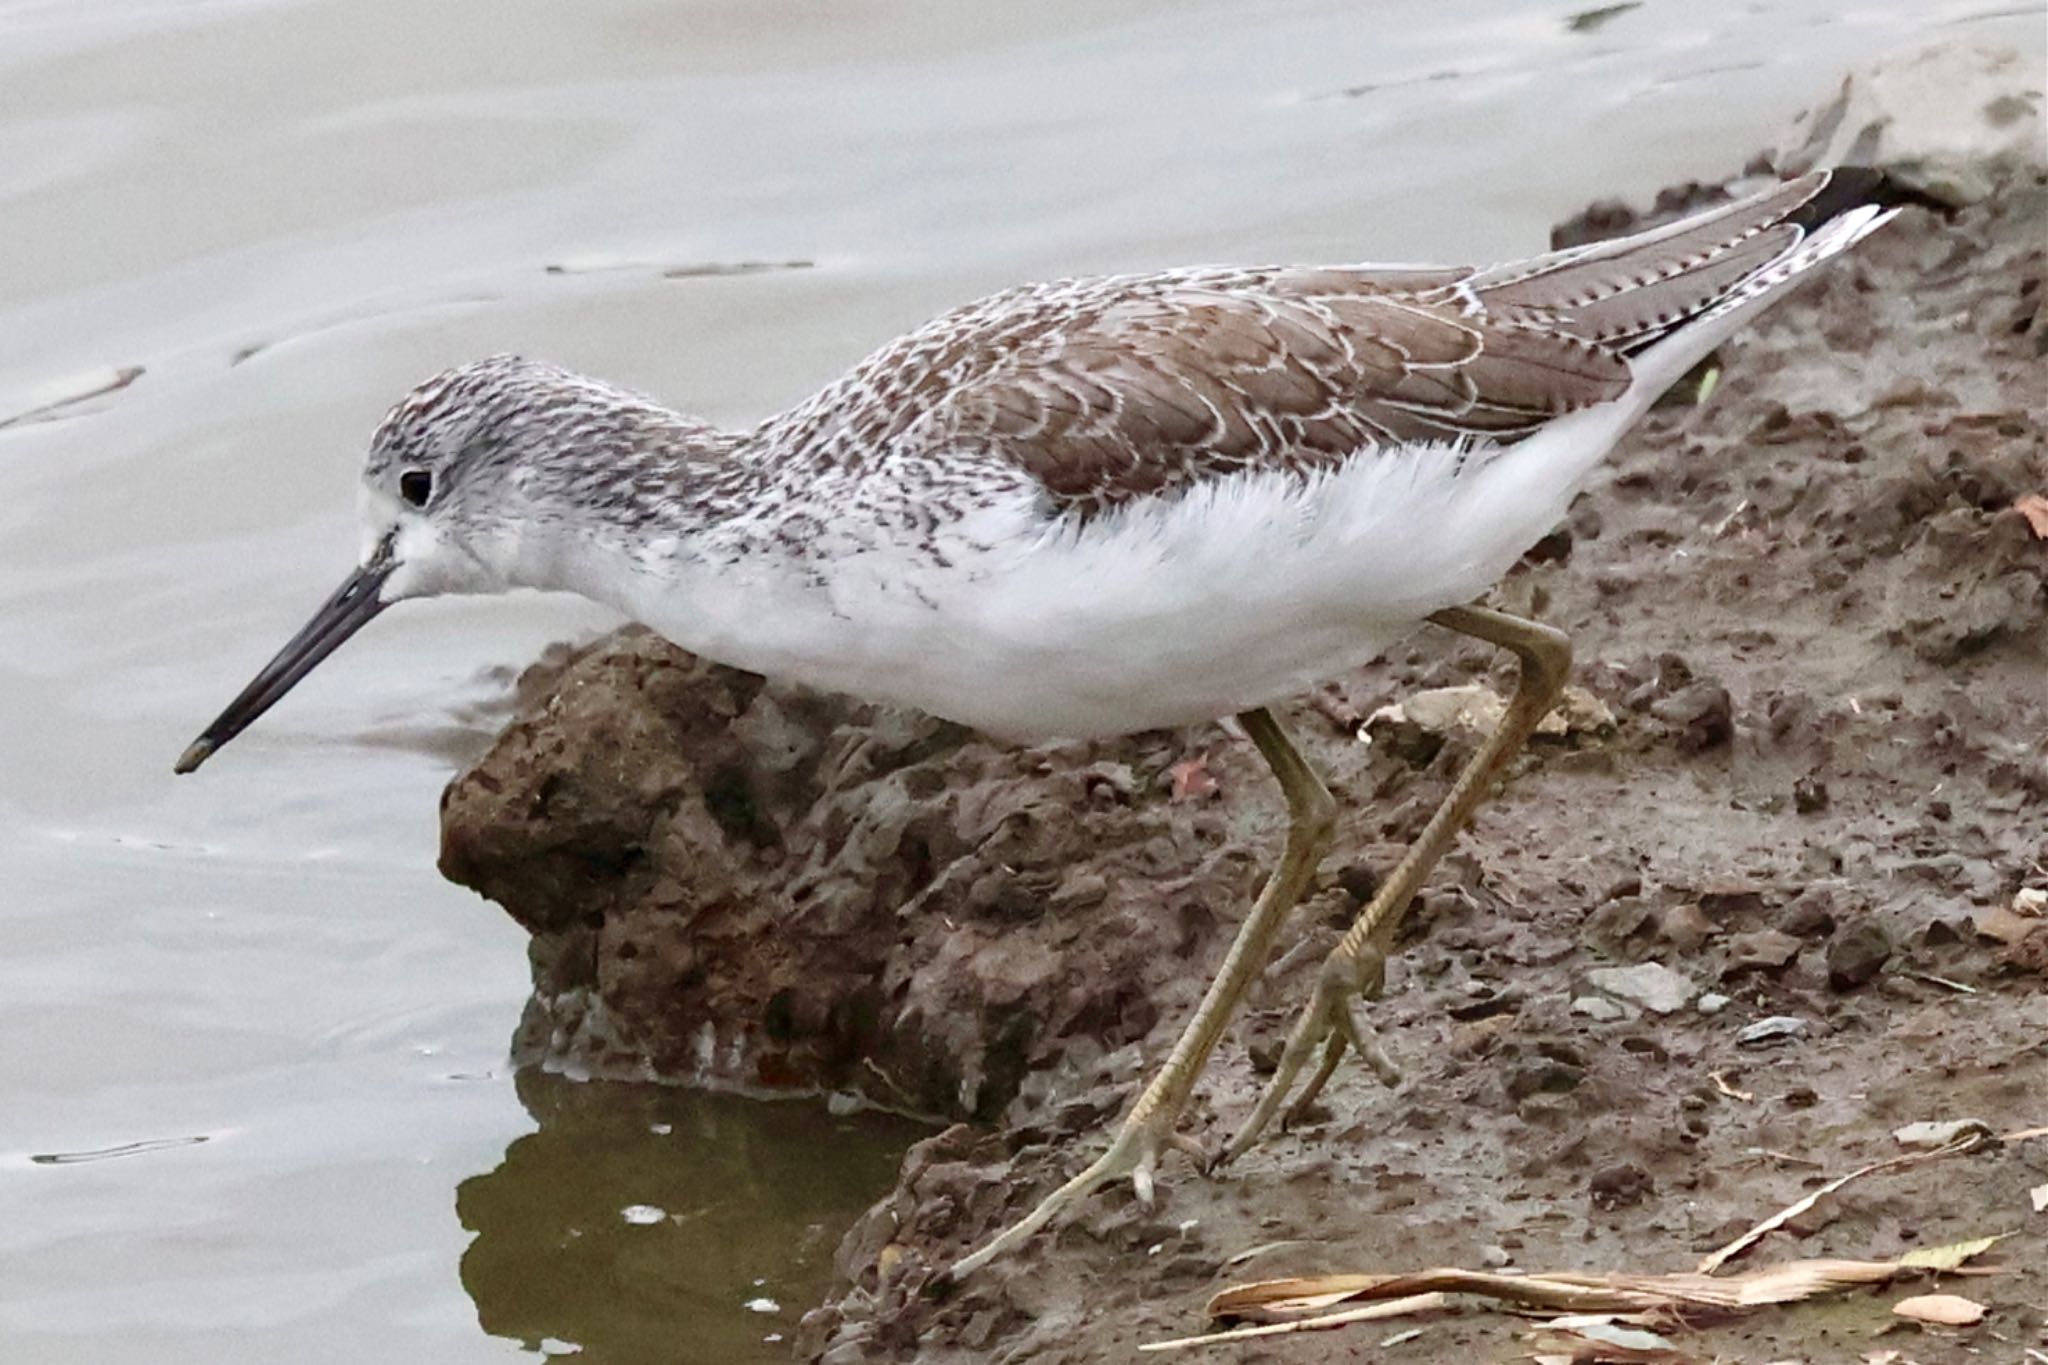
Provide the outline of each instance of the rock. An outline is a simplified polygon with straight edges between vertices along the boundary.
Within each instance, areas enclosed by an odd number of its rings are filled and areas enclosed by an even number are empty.
[[[1617,1022],[1631,1017],[1631,1013],[1625,1006],[1603,996],[1588,995],[1577,997],[1571,1001],[1570,1008],[1572,1012],[1592,1019],[1597,1022]]]
[[[1680,752],[1695,753],[1728,743],[1734,735],[1732,698],[1724,686],[1712,680],[1699,680],[1650,705],[1650,714],[1671,728]]]
[[[1831,933],[1836,926],[1841,897],[1837,887],[1829,884],[1816,884],[1806,888],[1787,906],[1779,918],[1779,928],[1784,932],[1803,938],[1817,938]]]
[[[1738,935],[1730,940],[1728,961],[1723,971],[1724,976],[1750,970],[1777,971],[1789,965],[1803,948],[1801,939],[1776,929],[1764,929]]]
[[[1504,1013],[1518,1008],[1526,994],[1515,986],[1499,987],[1477,980],[1466,982],[1466,989],[1472,998],[1447,1007],[1446,1012],[1453,1020],[1470,1021]]]
[[[1735,1041],[1739,1046],[1767,1046],[1791,1041],[1806,1036],[1811,1026],[1808,1020],[1794,1016],[1771,1016],[1747,1026],[1738,1032]]]
[[[2021,914],[2002,906],[1989,906],[1977,910],[1972,917],[1972,927],[1977,935],[2009,946],[2015,944],[2048,927],[2048,921],[2029,915]]]
[[[1650,1174],[1638,1165],[1625,1162],[1597,1171],[1589,1182],[1589,1196],[1595,1209],[1605,1211],[1634,1206],[1654,1192],[1655,1186]]]
[[[1658,927],[1660,936],[1682,952],[1694,952],[1719,930],[1696,902],[1683,902],[1666,908],[1659,918]]]
[[[1380,708],[1365,719],[1366,731],[1376,739],[1389,732],[1397,735],[1416,730],[1433,736],[1457,736],[1476,741],[1493,732],[1506,710],[1505,698],[1484,683],[1421,690],[1399,701]],[[1537,737],[1558,739],[1612,733],[1616,725],[1612,711],[1602,700],[1578,685],[1564,687],[1555,706],[1538,723],[1534,732]],[[1412,737],[1404,742],[1413,748]]]
[[[1825,810],[1829,803],[1829,792],[1826,783],[1812,776],[1796,780],[1793,787],[1794,810],[1800,814],[1814,814]]]
[[[1784,176],[1847,162],[1878,166],[1902,182],[1951,202],[1971,204],[1988,196],[1998,183],[2048,166],[2048,135],[2043,132],[2043,58],[2039,47],[2026,53],[1963,42],[1951,42],[1881,59],[1846,76],[1833,98],[1800,115],[1771,155],[1776,169]]]
[[[1537,1093],[1567,1093],[1577,1087],[1584,1078],[1584,1068],[1551,1058],[1541,1057],[1527,1059],[1517,1064],[1510,1070],[1505,1086],[1509,1099],[1519,1101]]]
[[[1701,995],[1695,1003],[1695,1007],[1702,1016],[1716,1015],[1733,1003],[1730,997],[1722,994],[1710,992]]]
[[[1687,977],[1659,963],[1649,962],[1628,967],[1600,968],[1588,973],[1588,982],[1597,989],[1639,1005],[1660,1015],[1670,1014],[1683,1007],[1693,998],[1695,986]]]
[[[1826,953],[1829,986],[1837,991],[1848,991],[1864,985],[1875,977],[1893,954],[1893,942],[1890,933],[1881,922],[1874,919],[1862,919],[1839,930],[1829,942]]]
[[[519,1064],[761,1090],[855,1092],[880,1105],[938,1116],[992,1120],[1017,1097],[1025,1078],[1139,1043],[1165,1018],[1181,1018],[1199,984],[1184,966],[1229,932],[1249,890],[1241,843],[1195,839],[1167,888],[1151,851],[1191,818],[1134,776],[1163,770],[1172,753],[1145,739],[1076,748],[1058,761],[977,739],[958,726],[779,685],[695,659],[646,631],[624,631],[562,663],[551,695],[523,711],[488,754],[451,784],[443,803],[442,871],[500,902],[532,935],[533,993],[512,1049]],[[1252,790],[1257,757],[1244,743],[1220,747],[1212,762]],[[1243,806],[1262,825],[1280,813],[1261,798]]]

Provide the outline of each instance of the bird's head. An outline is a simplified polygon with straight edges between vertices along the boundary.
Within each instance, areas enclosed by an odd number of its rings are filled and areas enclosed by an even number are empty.
[[[664,458],[675,435],[703,429],[652,403],[553,365],[512,356],[494,356],[443,372],[418,386],[391,409],[370,440],[359,493],[362,538],[359,564],[305,625],[182,755],[175,770],[188,773],[264,713],[334,650],[388,606],[409,598],[559,586],[559,560],[587,528],[578,517],[629,513],[653,502],[671,471]]]

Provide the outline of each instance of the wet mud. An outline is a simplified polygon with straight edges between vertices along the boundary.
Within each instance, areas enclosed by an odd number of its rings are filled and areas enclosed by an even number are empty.
[[[562,1071],[774,1093],[841,1092],[950,1124],[909,1151],[893,1192],[857,1221],[836,1252],[843,1288],[804,1320],[798,1355],[830,1361],[1125,1360],[1135,1345],[1204,1329],[1203,1301],[1223,1284],[1287,1274],[1433,1267],[1673,1271],[1833,1175],[1898,1151],[1890,1130],[1911,1121],[1972,1117],[2004,1130],[2048,1122],[2048,921],[2013,915],[2014,896],[2048,877],[2048,547],[2015,504],[2048,488],[2048,318],[2042,315],[2048,188],[2028,180],[1949,222],[1910,213],[1726,348],[1708,401],[1661,406],[1496,595],[1571,633],[1585,696],[1572,724],[1536,741],[1410,910],[1374,1020],[1406,1080],[1392,1090],[1347,1064],[1310,1120],[1213,1177],[1174,1157],[1150,1209],[1121,1187],[949,1294],[935,1275],[1085,1163],[1185,1021],[1280,841],[1280,799],[1251,745],[1218,727],[1027,751],[995,745],[950,724],[784,687],[696,660],[637,629],[550,657],[524,678],[516,719],[444,799],[442,870],[497,902],[532,934],[534,993],[514,1043],[518,1061]],[[1366,718],[1429,689],[1512,683],[1508,665],[1472,643],[1425,628],[1385,660],[1283,710],[1342,804],[1338,841],[1269,974],[1209,1065],[1182,1128],[1213,1148],[1245,1117],[1325,949],[1426,818],[1474,741],[1461,726]],[[1751,1254],[1876,1258],[2002,1231],[2004,1275],[1968,1283],[1993,1312],[1977,1329],[1875,1336],[1898,1292],[1785,1310],[1686,1335],[1687,1346],[1733,1359],[2008,1358],[2048,1346],[2048,1220],[2027,1199],[2048,1177],[2048,1144],[2030,1143],[1869,1178]],[[1461,1361],[1518,1354],[1513,1318],[1483,1312],[1439,1320],[1385,1353],[1386,1323],[1225,1349],[1228,1359]],[[1602,205],[1599,230],[1620,230],[1631,215]]]

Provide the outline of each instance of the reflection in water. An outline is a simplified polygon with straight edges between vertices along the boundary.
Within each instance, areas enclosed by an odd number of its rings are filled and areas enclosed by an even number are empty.
[[[832,1252],[848,1225],[889,1187],[904,1148],[926,1130],[908,1121],[875,1115],[828,1119],[817,1102],[759,1102],[648,1085],[572,1081],[531,1070],[518,1076],[518,1094],[540,1129],[512,1142],[497,1169],[463,1182],[457,1192],[457,1216],[476,1237],[462,1258],[461,1277],[486,1331],[541,1350],[580,1347],[578,1363],[785,1361],[789,1337],[803,1312],[822,1299],[833,1281]]]

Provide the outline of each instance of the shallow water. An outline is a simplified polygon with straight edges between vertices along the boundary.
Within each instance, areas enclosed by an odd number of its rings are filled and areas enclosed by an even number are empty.
[[[767,1106],[507,1074],[504,1050],[527,986],[521,935],[500,913],[434,874],[438,788],[501,720],[508,668],[607,619],[593,607],[546,599],[413,606],[387,616],[197,777],[172,780],[170,760],[344,572],[359,444],[391,398],[433,368],[494,349],[537,352],[744,423],[800,396],[864,350],[949,303],[1034,275],[1208,260],[1492,257],[1542,246],[1548,224],[1594,197],[1731,171],[1852,62],[1939,34],[2039,45],[2040,4],[1758,0],[1740,6],[1487,3],[1038,4],[400,3],[396,0],[0,0],[0,814],[0,1348],[35,1362],[481,1360],[571,1348],[599,1361],[764,1360],[823,1287],[837,1233],[887,1182],[904,1127],[830,1118],[815,1104]]]

